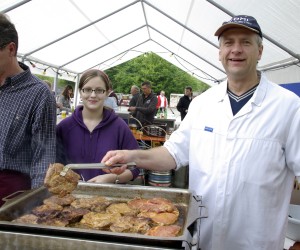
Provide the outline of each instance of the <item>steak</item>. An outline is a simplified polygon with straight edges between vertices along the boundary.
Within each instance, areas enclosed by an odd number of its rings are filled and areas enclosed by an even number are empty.
[[[179,212],[175,205],[169,200],[164,198],[158,198],[146,199],[136,198],[128,202],[128,206],[133,209],[137,209],[139,212],[138,217],[142,217],[149,218],[157,225],[169,225],[174,224],[177,220],[179,216]]]
[[[158,226],[154,227],[147,231],[146,235],[152,236],[165,237],[176,237],[179,233],[181,229],[181,227],[177,225],[171,225],[167,226]]]
[[[64,208],[58,216],[60,218],[64,220],[64,221],[68,221],[70,223],[75,223],[80,221],[84,215],[90,212],[88,209],[79,208],[75,208],[70,206],[66,207],[64,207]]]
[[[65,195],[67,196],[59,197],[58,195],[54,195],[44,200],[43,203],[47,205],[48,204],[54,204],[52,203],[63,206],[67,206],[71,204],[76,199],[73,195],[69,194]]]
[[[70,222],[62,218],[49,218],[45,219],[43,218],[39,218],[38,220],[38,224],[50,226],[63,227],[67,226],[69,223]]]
[[[90,212],[86,214],[85,214],[79,223],[83,226],[94,229],[104,229],[109,228],[110,225],[113,224],[120,215],[118,214],[99,213],[94,212]]]
[[[55,218],[63,209],[63,207],[59,205],[53,203],[51,204],[46,204],[36,207],[32,210],[32,213],[35,215],[40,219],[44,220],[51,219]]]
[[[12,221],[13,222],[27,224],[38,224],[38,217],[36,215],[30,214],[26,214]]]
[[[169,200],[164,198],[156,198],[148,199],[136,198],[134,199],[129,201],[128,204],[130,208],[136,209],[142,212],[153,212],[157,213],[166,212],[171,212],[177,209],[175,205]]]
[[[72,202],[71,205],[72,207],[77,208],[81,208],[88,209],[95,212],[104,212],[107,206],[108,206],[112,203],[109,201],[104,197],[98,196],[94,196],[96,197],[84,198],[79,198]]]
[[[142,212],[138,214],[138,217],[141,217],[150,218],[155,224],[160,225],[169,225],[174,224],[177,220],[179,216],[179,214],[178,210],[174,210],[173,212],[165,212],[161,213],[149,212]]]
[[[128,203],[115,203],[110,205],[106,208],[106,212],[111,213],[117,213],[123,215],[136,215],[138,211],[130,208],[127,204]]]
[[[123,217],[119,217],[110,227],[110,229],[112,232],[116,232],[135,233],[140,233],[144,234],[151,228],[150,226],[151,220],[147,218],[141,218],[133,216],[121,216]]]
[[[79,175],[70,169],[67,172],[65,176],[59,174],[63,171],[64,165],[63,165],[59,163],[54,163],[56,164],[50,164],[45,177],[44,182],[45,187],[47,187],[50,193],[58,195],[60,197],[62,197],[70,193],[77,187],[79,179],[80,179],[80,175]]]

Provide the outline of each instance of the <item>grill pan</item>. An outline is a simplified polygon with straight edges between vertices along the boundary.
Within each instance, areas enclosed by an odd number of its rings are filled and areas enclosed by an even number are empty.
[[[176,237],[158,237],[129,233],[118,233],[100,230],[86,229],[66,227],[59,227],[43,225],[35,225],[10,222],[11,221],[29,212],[35,207],[41,205],[45,199],[51,195],[45,187],[40,188],[23,194],[8,202],[0,209],[0,246],[3,244],[13,242],[23,246],[25,238],[30,239],[37,245],[48,241],[63,244],[78,246],[84,242],[84,249],[96,249],[94,245],[99,245],[103,250],[107,244],[108,249],[125,249],[124,246],[128,248],[137,249],[198,249],[198,239],[200,218],[208,217],[205,213],[206,209],[202,210],[201,197],[200,197],[185,189],[163,188],[145,186],[125,185],[100,184],[80,182],[78,186],[72,193],[75,197],[79,198],[95,196],[103,196],[113,200],[124,201],[137,197],[148,198],[162,197],[170,200],[179,208],[180,216],[178,222],[183,227],[182,234]]]

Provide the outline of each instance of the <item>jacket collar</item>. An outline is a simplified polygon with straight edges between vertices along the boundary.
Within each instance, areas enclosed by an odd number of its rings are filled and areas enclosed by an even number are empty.
[[[252,98],[252,102],[256,105],[260,107],[266,95],[268,85],[268,81],[264,73],[258,71],[258,74],[261,74],[261,76],[259,84]],[[219,84],[219,90],[217,93],[216,97],[218,102],[222,102],[227,95],[227,79],[225,80]]]

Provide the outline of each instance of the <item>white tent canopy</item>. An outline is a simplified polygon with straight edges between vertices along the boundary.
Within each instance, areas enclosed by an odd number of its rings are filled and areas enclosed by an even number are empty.
[[[231,15],[245,14],[254,16],[258,21],[263,32],[264,40],[264,54],[257,67],[267,73],[269,78],[277,83],[300,82],[300,0],[266,0],[262,1],[246,0],[132,0],[34,0],[19,1],[14,0],[0,0],[0,11],[6,13],[15,25],[19,34],[19,58],[30,66],[35,65],[34,70],[49,75],[57,74],[75,79],[77,75],[90,68],[97,68],[103,70],[112,67],[148,52],[153,52],[201,80],[212,86],[216,84],[225,77],[224,69],[218,59],[218,40],[213,34],[223,21],[229,20]]]

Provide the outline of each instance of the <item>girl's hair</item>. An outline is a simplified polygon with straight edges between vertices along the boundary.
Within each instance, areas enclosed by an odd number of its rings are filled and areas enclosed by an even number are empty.
[[[62,94],[65,98],[70,99],[69,90],[71,89],[73,92],[73,87],[70,85],[66,85],[65,89],[63,90]]]
[[[96,69],[91,69],[83,73],[80,79],[79,84],[79,90],[81,90],[87,82],[91,79],[95,77],[99,77],[104,81],[105,85],[106,92],[109,88],[110,84],[110,80],[108,76],[103,71]]]

